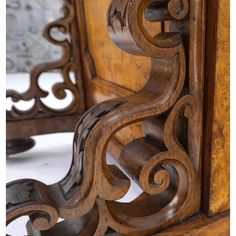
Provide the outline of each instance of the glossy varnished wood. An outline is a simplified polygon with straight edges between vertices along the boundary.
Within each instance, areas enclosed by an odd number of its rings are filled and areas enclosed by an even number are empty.
[[[49,186],[35,180],[28,179],[11,182],[7,186],[7,224],[22,215],[30,215],[30,222],[28,227],[30,235],[56,235],[59,231],[64,235],[104,235],[108,234],[135,235],[148,235],[156,233],[171,225],[179,222],[200,211],[201,179],[202,121],[204,53],[204,1],[189,1],[185,0],[181,3],[175,0],[171,0],[166,4],[162,2],[149,0],[125,1],[113,0],[108,10],[107,21],[107,28],[112,40],[119,48],[114,54],[122,65],[126,59],[122,60],[121,50],[129,54],[126,68],[133,65],[132,56],[139,56],[141,60],[149,61],[150,67],[145,64],[148,74],[147,82],[142,84],[142,90],[125,87],[118,89],[126,79],[121,69],[121,80],[115,84],[110,81],[99,77],[99,73],[108,72],[103,69],[109,68],[109,60],[103,61],[106,67],[100,68],[95,55],[102,45],[94,46],[87,31],[86,23],[91,14],[87,12],[86,3],[81,0],[75,2],[78,27],[82,71],[86,91],[93,84],[100,82],[107,88],[111,87],[126,96],[106,101],[94,106],[83,115],[76,126],[73,145],[73,156],[70,169],[65,177],[59,182]],[[119,145],[122,149],[116,159],[116,165],[107,165],[106,160],[107,145],[114,151],[113,143],[109,140],[117,140],[115,134],[124,128],[137,123],[142,124],[142,132],[140,127],[140,136],[133,136],[124,143],[121,138]],[[117,201],[128,192],[130,185],[129,177],[133,179],[144,192],[133,201],[125,203]],[[142,22],[144,18],[151,22],[157,22],[161,28],[155,28],[157,36],[154,36],[154,28],[150,31],[145,29]],[[116,66],[111,64],[111,70],[107,70],[111,76]],[[65,219],[62,223],[57,223],[58,217]],[[143,73],[140,69],[130,74]],[[105,37],[101,36],[100,40],[107,42]],[[87,99],[87,105],[95,101]],[[143,23],[147,26],[154,23]],[[107,48],[109,56],[113,56]],[[91,28],[96,26],[94,21]]]
[[[228,110],[228,70],[220,61],[220,56],[227,59],[227,20],[217,21],[218,14],[225,16],[227,8],[221,7],[224,1],[217,5],[215,0],[208,1],[205,9],[205,0],[166,0],[121,0],[105,1],[77,0],[74,4],[76,22],[73,27],[73,41],[75,48],[76,62],[80,69],[83,81],[80,85],[80,89],[84,90],[86,112],[82,112],[52,116],[50,124],[43,125],[43,116],[29,121],[36,128],[20,129],[23,120],[16,122],[19,128],[18,137],[29,137],[30,133],[41,134],[50,130],[54,132],[74,129],[74,123],[78,120],[74,135],[72,163],[67,175],[57,183],[48,186],[38,181],[29,179],[15,181],[7,184],[7,224],[24,215],[29,215],[30,219],[27,225],[29,235],[39,236],[74,235],[148,235],[173,236],[178,235],[229,236],[229,212],[209,218],[207,217],[229,209],[228,186],[228,159],[221,159],[225,154],[224,149],[228,149],[228,120],[226,115]],[[143,191],[135,200],[123,203],[118,201],[129,191],[131,178]],[[106,152],[110,152],[116,164],[107,165]],[[57,223],[59,217],[65,220]],[[207,31],[205,45],[205,26]],[[204,90],[204,79],[207,85]],[[207,15],[207,25],[204,24]]]

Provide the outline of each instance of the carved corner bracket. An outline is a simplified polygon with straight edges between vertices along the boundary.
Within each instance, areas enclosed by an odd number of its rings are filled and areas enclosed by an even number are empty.
[[[7,122],[11,122],[18,121],[35,119],[70,115],[83,112],[85,108],[84,106],[84,102],[81,73],[81,66],[78,58],[79,48],[76,35],[77,29],[77,20],[75,10],[75,0],[64,0],[62,9],[63,13],[63,17],[45,26],[43,33],[44,38],[50,43],[62,48],[62,55],[60,59],[56,61],[38,65],[30,71],[30,84],[28,90],[23,93],[13,90],[7,90],[7,98],[12,98],[13,104],[11,110],[7,110]],[[69,105],[62,109],[53,108],[45,104],[43,99],[48,97],[49,93],[40,87],[39,83],[39,79],[42,74],[46,72],[50,72],[55,70],[59,70],[63,80],[62,82],[55,83],[52,88],[53,95],[58,99],[65,99],[67,95],[65,91],[69,91],[72,94],[73,98]],[[29,101],[34,100],[33,106],[27,110],[21,110],[15,106],[18,101]],[[63,35],[62,39],[53,36],[53,30],[58,30]],[[70,76],[70,72],[75,75],[76,80],[74,83]]]
[[[108,235],[113,232],[123,235],[150,235],[199,211],[200,205],[202,114],[204,39],[204,1],[170,0],[165,1],[157,0],[113,0],[108,14],[108,27],[110,35],[117,46],[129,53],[152,58],[152,66],[148,82],[141,91],[129,97],[107,101],[97,105],[85,113],[78,123],[74,136],[72,165],[66,177],[61,181],[51,186],[47,186],[37,181],[29,180],[21,180],[7,184],[7,224],[22,215],[30,215],[29,231],[44,235],[58,235],[59,231],[65,235]],[[136,139],[124,147],[119,158],[117,165],[108,165],[106,161],[106,152],[109,141],[118,130],[133,123],[142,121],[145,137]],[[143,25],[143,17],[151,21],[170,21],[170,32],[162,32],[155,37],[151,37],[146,31]],[[142,194],[131,202],[123,203],[117,201],[128,192],[131,178],[143,189]],[[58,217],[64,218],[63,222],[57,223]]]

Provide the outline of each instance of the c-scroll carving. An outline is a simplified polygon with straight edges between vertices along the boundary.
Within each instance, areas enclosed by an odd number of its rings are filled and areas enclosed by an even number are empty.
[[[79,64],[76,60],[74,54],[77,47],[73,41],[74,39],[68,37],[73,31],[76,26],[75,4],[74,0],[65,0],[62,8],[64,16],[61,18],[49,24],[44,28],[43,35],[46,40],[52,44],[62,48],[62,53],[61,57],[58,61],[41,64],[32,69],[30,73],[30,85],[28,90],[23,93],[20,93],[14,90],[7,90],[7,98],[11,98],[13,102],[11,110],[7,111],[7,121],[15,121],[49,117],[75,114],[84,109],[83,92],[82,88],[81,69]],[[49,92],[42,89],[39,84],[39,79],[42,74],[46,72],[54,71],[55,70],[59,70],[64,82],[55,83],[52,88],[53,95],[58,99],[65,99],[67,95],[65,91],[69,91],[72,95],[73,99],[67,107],[60,109],[53,108],[45,104],[42,99],[48,97]],[[29,109],[25,111],[21,110],[15,106],[15,103],[22,101],[29,101],[34,100],[33,106]],[[56,30],[55,29],[65,36],[63,39],[57,39],[52,34],[52,30]],[[70,77],[71,72],[76,76],[76,83],[73,83]]]
[[[196,42],[195,28],[200,29],[197,12],[204,10],[201,1],[181,1],[169,0],[165,1],[155,0],[113,0],[109,9],[108,20],[108,27],[111,38],[121,49],[133,54],[151,57],[152,65],[148,81],[142,90],[134,95],[125,98],[106,101],[90,109],[80,120],[75,131],[73,146],[73,158],[70,170],[64,179],[58,183],[51,186],[42,186],[50,199],[53,208],[64,221],[52,227],[49,231],[52,235],[57,233],[64,226],[66,236],[71,234],[69,225],[73,224],[82,226],[76,230],[76,235],[109,235],[109,230],[125,235],[150,235],[197,212],[200,205],[200,155],[201,125],[200,121],[202,98],[196,95],[201,93],[202,81],[197,67],[187,69],[186,51],[188,46],[184,44],[184,35],[180,32],[163,32],[154,37],[149,36],[142,23],[143,16],[152,21],[160,21],[171,20],[173,25],[182,23],[188,25],[190,45]],[[144,137],[131,141],[122,151],[117,166],[108,165],[106,161],[106,152],[108,144],[114,134],[120,129],[133,123],[142,121],[149,122],[151,117],[163,124],[157,130],[162,130],[159,140],[151,139],[146,132]],[[143,192],[139,197],[128,203],[116,202],[128,192],[130,185],[130,181],[124,173],[135,181],[142,188]],[[17,209],[23,209],[24,214],[30,214],[27,210],[28,201],[24,201],[18,205],[10,205],[8,216],[11,215],[9,222],[19,216]],[[203,55],[201,47],[197,53],[190,56],[189,63],[200,63],[196,58]],[[188,20],[182,20],[186,17],[190,17],[191,25]],[[35,229],[42,230],[34,224]],[[183,124],[185,128],[181,130]],[[187,141],[183,137],[187,137]]]

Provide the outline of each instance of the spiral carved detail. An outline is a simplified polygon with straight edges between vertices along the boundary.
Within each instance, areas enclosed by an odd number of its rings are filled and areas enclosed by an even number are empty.
[[[26,179],[24,180],[10,182],[7,186],[7,190],[6,194],[7,198],[6,206],[7,214],[7,224],[13,220],[18,217],[25,215],[30,215],[32,224],[36,230],[46,230],[52,228],[57,222],[59,216],[57,211],[51,199],[47,194],[46,187],[45,185],[35,180]],[[25,211],[25,207],[27,207],[27,211]]]
[[[151,69],[148,81],[144,87],[137,93],[126,98],[110,100],[99,104],[87,111],[78,123],[75,132],[73,144],[73,157],[71,167],[65,178],[58,183],[50,186],[42,185],[43,191],[48,198],[46,204],[52,207],[64,221],[53,226],[47,231],[52,235],[56,235],[65,227],[65,235],[108,235],[115,232],[124,235],[151,235],[166,227],[192,215],[199,210],[200,202],[199,164],[200,156],[192,155],[192,147],[197,143],[199,132],[198,124],[194,122],[201,112],[201,103],[193,92],[201,88],[201,84],[196,83],[196,78],[192,78],[188,74],[185,51],[187,46],[181,32],[162,32],[152,38],[145,29],[143,22],[144,17],[150,21],[169,21],[173,24],[186,24],[184,28],[194,27],[182,20],[187,16],[191,19],[190,9],[194,10],[192,1],[162,0],[113,0],[108,13],[108,29],[111,37],[116,45],[123,50],[129,53],[151,58]],[[109,142],[116,132],[124,127],[137,122],[143,122],[144,129],[144,136],[133,140],[123,147],[116,165],[107,165],[106,153]],[[42,200],[32,195],[32,186],[38,186],[38,182],[30,181],[30,184],[23,184],[25,200],[19,199],[17,206],[14,196],[9,198],[8,214],[15,216],[9,218],[9,222],[18,216],[17,209],[25,209],[25,205],[41,204]],[[130,187],[130,179],[136,182],[143,191],[138,197],[130,202],[121,202],[120,199],[127,194]],[[29,214],[34,228],[35,215],[23,210],[21,214]],[[154,124],[155,128],[148,132],[145,126]],[[190,41],[195,39],[193,35],[188,35]],[[73,225],[82,227],[69,227]]]

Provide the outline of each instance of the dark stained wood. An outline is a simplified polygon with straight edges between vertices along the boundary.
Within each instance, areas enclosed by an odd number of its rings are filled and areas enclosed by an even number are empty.
[[[13,103],[13,107],[7,113],[7,139],[17,139],[31,136],[37,134],[52,133],[56,131],[72,131],[69,122],[59,124],[65,127],[56,130],[54,125],[51,126],[51,118],[60,117],[73,116],[77,117],[85,111],[84,93],[82,81],[81,63],[79,55],[78,30],[75,8],[75,0],[65,0],[63,7],[64,16],[56,21],[46,25],[43,34],[47,41],[62,48],[62,55],[59,60],[39,65],[32,69],[30,76],[30,85],[27,91],[23,93],[20,93],[14,90],[7,90],[7,97],[12,99]],[[52,88],[52,94],[58,99],[66,99],[66,91],[68,91],[72,94],[73,98],[70,104],[66,107],[61,109],[57,109],[49,106],[44,103],[43,99],[48,97],[49,93],[41,88],[39,82],[40,76],[45,72],[50,72],[55,70],[60,72],[64,82],[55,83]],[[23,101],[29,101],[34,100],[33,106],[29,109],[25,111],[18,109],[15,105],[16,102]],[[53,30],[58,30],[65,35],[65,38],[61,40],[54,38],[51,32]],[[74,73],[76,79],[75,84],[70,77],[70,72]],[[11,153],[15,151],[10,149],[9,144],[7,147],[7,152]],[[74,35],[69,39],[65,39],[69,35]],[[20,121],[20,131],[18,131]],[[38,133],[34,130],[40,130]],[[60,121],[64,121],[63,117]],[[17,149],[20,150],[21,146]]]
[[[19,139],[15,139],[7,140],[6,143],[6,152],[7,157],[9,155],[20,153],[26,151],[30,149],[35,145],[35,141],[33,139],[29,138],[23,138]]]
[[[130,55],[115,47],[107,32],[107,10],[111,0],[103,0],[102,4],[98,1],[88,0],[83,2],[78,1],[77,9],[80,34],[82,38],[81,43],[80,41],[83,61],[83,67],[84,71],[83,78],[87,107],[89,108],[103,101],[110,99],[132,95],[143,87],[147,81],[151,65],[150,58]],[[141,129],[141,124],[136,124],[125,128],[116,133],[116,137],[122,144],[127,144],[134,138],[143,136],[143,133]],[[150,34],[154,35],[160,32],[160,22],[149,22],[145,20],[145,26]],[[93,36],[99,34],[99,38]],[[129,70],[127,70],[127,65],[129,65]],[[83,33],[87,31],[87,35]]]
[[[45,118],[39,119],[26,120],[14,122],[8,122],[7,125],[7,130],[10,130],[7,134],[7,141],[9,141],[13,139],[28,138],[30,136],[52,133],[63,132],[73,132],[75,129],[76,125],[81,117],[83,115],[75,115],[71,116],[53,117],[52,117],[45,122]]]
[[[120,84],[126,81],[119,81],[121,89],[117,89],[116,96],[124,93],[124,96],[99,103],[85,112],[77,124],[74,135],[72,163],[67,175],[59,182],[48,186],[36,180],[26,179],[7,183],[7,225],[24,214],[30,216],[30,222],[27,227],[30,235],[115,235],[152,235],[174,224],[178,223],[199,212],[201,203],[201,159],[202,141],[203,91],[205,16],[204,1],[170,0],[164,5],[162,1],[156,0],[153,7],[154,0],[113,0],[108,10],[107,19],[107,26],[109,34],[114,43],[123,51],[144,61],[151,60],[146,83],[143,83],[138,92]],[[75,2],[78,27],[81,62],[85,88],[86,92],[95,79],[98,87],[99,80],[108,91],[110,86],[116,91],[117,86],[110,81],[103,82],[97,75],[108,66],[97,68],[93,52],[90,52],[92,35],[86,31],[86,17],[91,14],[85,6],[86,1],[79,0]],[[141,136],[132,138],[125,143],[117,137],[117,132],[132,125],[141,125],[143,129]],[[130,187],[130,178],[134,179],[143,191],[136,199],[126,203],[117,201],[127,193]],[[146,13],[149,17],[145,20],[159,23],[157,35],[150,31],[145,30],[149,23],[142,24]],[[106,161],[106,153],[109,145],[110,149],[119,154],[114,157],[117,163],[109,166]],[[130,61],[124,61],[120,57],[119,64],[124,65],[127,73],[134,73],[128,70]],[[56,223],[59,217],[65,220],[60,223]],[[98,21],[97,28],[103,30],[100,26]],[[87,98],[87,105],[92,101]],[[93,27],[97,25],[95,20]],[[99,12],[97,7],[95,11]]]
[[[206,71],[205,94],[205,99],[204,114],[206,114],[204,118],[204,130],[208,130],[204,134],[203,157],[204,155],[203,162],[203,179],[204,183],[202,186],[203,193],[202,196],[202,207],[206,214],[209,214],[210,185],[211,165],[211,143],[212,137],[208,134],[212,134],[213,114],[213,109],[208,109],[208,105],[213,108],[214,100],[214,96],[211,94],[214,93],[215,85],[214,87],[215,81],[215,77],[216,57],[217,41],[216,43],[217,34],[218,0],[215,1],[210,1],[206,4],[208,11],[210,17],[206,18],[206,61]],[[211,60],[207,60],[207,58],[211,58]],[[209,43],[207,39],[211,41]]]

